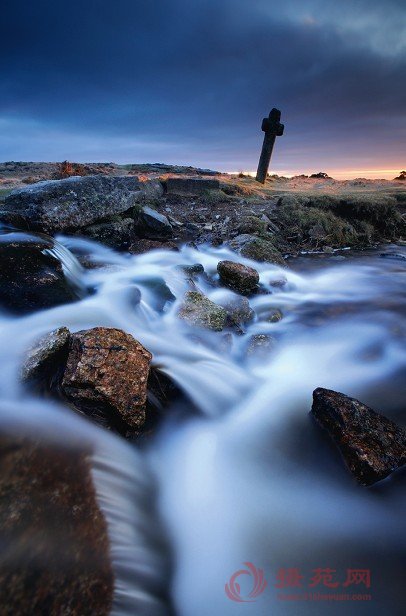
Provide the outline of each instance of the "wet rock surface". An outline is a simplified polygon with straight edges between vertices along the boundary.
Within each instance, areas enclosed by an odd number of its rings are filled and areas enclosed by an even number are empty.
[[[369,486],[386,477],[406,463],[406,430],[357,400],[335,391],[321,388],[317,388],[313,394],[313,404],[311,412],[317,421],[329,434],[339,449],[347,466],[359,483],[365,486]]]
[[[147,383],[152,355],[135,339],[121,330],[110,328],[97,327],[92,329],[80,331],[71,335],[67,363],[61,385],[62,392],[74,405],[87,414],[101,413],[120,429],[121,423],[136,431],[142,429],[146,415]]]
[[[78,296],[66,279],[60,262],[56,257],[46,252],[53,248],[53,240],[17,233],[0,234],[0,306],[13,312],[20,313],[27,313],[42,308],[46,308],[77,300]]]
[[[58,366],[64,366],[68,355],[69,347],[70,333],[67,327],[61,327],[47,334],[43,337],[27,351],[25,360],[22,367],[21,374],[21,378],[23,382],[30,383],[45,381],[52,378]]]
[[[89,460],[91,452],[79,447],[47,444],[34,439],[17,437],[0,432],[0,455],[2,472],[0,478],[0,600],[1,614],[38,614],[82,616],[107,616],[111,611],[114,581],[106,522],[97,502]]]
[[[179,313],[179,317],[191,325],[208,329],[215,331],[222,331],[226,325],[227,317],[227,311],[210,300],[200,292],[194,291],[188,291],[185,295],[183,304],[180,309]]]
[[[225,286],[235,291],[244,295],[248,295],[252,293],[257,289],[259,282],[259,274],[254,268],[238,263],[226,260],[218,262],[217,269],[221,283]]]

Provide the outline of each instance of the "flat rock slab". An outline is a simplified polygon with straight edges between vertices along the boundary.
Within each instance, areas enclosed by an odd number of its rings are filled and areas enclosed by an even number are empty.
[[[85,412],[97,408],[120,419],[126,424],[137,430],[141,429],[145,421],[148,377],[152,355],[137,341],[130,335],[120,330],[112,328],[97,327],[92,329],[80,331],[71,335],[68,359],[62,382],[62,391],[73,404]]]
[[[144,195],[138,177],[128,177],[96,175],[96,176],[75,177],[59,180],[44,181],[15,190],[6,197],[4,205],[0,210],[0,219],[9,220],[17,225],[49,233],[70,231],[90,225],[112,216],[125,213],[141,200]]]
[[[366,487],[386,477],[392,472],[406,463],[406,430],[357,400],[332,390],[317,388],[313,394],[313,404],[311,412],[317,421],[329,434],[338,447],[349,469],[360,483]]]
[[[219,190],[220,186],[220,182],[216,179],[196,178],[168,178],[165,183],[167,193],[183,195],[197,196],[201,195],[210,190]]]

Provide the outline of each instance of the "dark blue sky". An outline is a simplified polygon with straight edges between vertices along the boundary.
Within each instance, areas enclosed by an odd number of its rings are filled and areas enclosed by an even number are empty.
[[[280,107],[286,127],[284,136],[278,140],[272,167],[275,172],[328,171],[336,174],[366,170],[396,172],[406,165],[406,0],[285,0],[281,2],[266,0],[72,0],[63,3],[57,0],[3,1],[0,21],[1,69],[0,100],[0,160],[57,160],[137,162],[169,162],[238,171],[255,169],[262,139],[260,122],[273,106]]]

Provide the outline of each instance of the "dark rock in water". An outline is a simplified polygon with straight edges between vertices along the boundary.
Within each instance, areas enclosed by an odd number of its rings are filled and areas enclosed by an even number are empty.
[[[23,382],[31,383],[37,381],[44,381],[53,377],[59,366],[64,366],[68,356],[70,333],[66,327],[61,327],[49,333],[38,341],[34,346],[27,351],[26,358],[22,367],[21,376]]]
[[[166,191],[173,194],[186,195],[198,196],[206,193],[206,191],[215,190],[219,190],[220,186],[220,182],[216,179],[196,178],[177,178],[173,177],[167,179],[165,183]]]
[[[230,248],[245,257],[260,262],[267,262],[276,264],[286,266],[283,256],[271,241],[264,238],[257,237],[249,234],[243,234],[238,236],[229,242]]]
[[[0,441],[1,474],[0,479],[0,595],[1,614],[19,615],[38,614],[81,616],[106,616],[111,612],[114,582],[106,520],[98,505],[91,472],[90,459],[92,452],[78,447],[46,444],[30,438],[13,437],[1,432]]]
[[[179,317],[191,325],[208,329],[215,331],[222,331],[226,325],[227,317],[227,313],[225,309],[219,306],[200,293],[195,291],[188,291],[185,295],[183,304],[179,312]]]
[[[50,233],[72,231],[91,225],[118,214],[123,215],[137,204],[144,196],[142,186],[137,177],[126,176],[120,177],[101,175],[96,176],[70,177],[66,179],[46,181],[15,190],[8,196],[0,210],[0,219],[7,220],[11,218],[13,222],[23,224],[25,228],[43,231]]]
[[[326,429],[338,447],[349,469],[361,485],[368,486],[386,477],[392,472],[406,463],[406,430],[402,428],[357,400],[340,393],[318,387],[313,393],[313,404],[311,412],[321,426]]]
[[[177,269],[181,270],[187,277],[193,280],[199,276],[204,274],[204,268],[202,264],[198,263],[191,265],[181,265],[177,266]]]
[[[158,240],[172,237],[173,233],[172,227],[167,217],[161,214],[148,206],[144,206],[137,217],[136,228],[138,235],[145,238]]]
[[[134,218],[125,218],[119,221],[102,223],[91,225],[80,230],[80,234],[102,243],[107,246],[118,249],[124,249],[129,247],[134,238]]]
[[[80,410],[90,415],[100,415],[109,420],[121,433],[125,426],[137,431],[141,429],[145,421],[145,408],[147,396],[147,385],[152,355],[135,339],[121,330],[111,328],[97,327],[92,329],[80,331],[71,335],[69,353],[66,368],[61,385],[63,394]]]
[[[129,252],[136,255],[141,254],[148,252],[152,250],[165,250],[178,251],[178,247],[175,242],[171,241],[164,241],[141,238],[134,241],[129,248]]]
[[[217,268],[220,278],[221,283],[231,289],[241,294],[246,295],[253,293],[257,289],[259,281],[259,274],[255,269],[242,264],[226,260],[218,263]]]
[[[77,300],[77,296],[66,280],[60,261],[56,257],[46,252],[53,248],[52,240],[21,233],[9,233],[0,236],[0,306],[13,312],[26,313],[42,308],[46,308]]]

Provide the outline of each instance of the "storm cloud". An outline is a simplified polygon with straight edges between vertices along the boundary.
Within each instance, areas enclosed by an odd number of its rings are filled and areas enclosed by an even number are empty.
[[[406,12],[403,0],[345,0],[339,3],[328,0],[249,0],[120,0],[59,1],[43,0],[15,3],[5,0],[1,19],[0,160],[114,160],[120,162],[169,162],[232,170],[255,168],[261,140],[260,121],[274,105],[281,109],[287,132],[278,142],[273,169],[287,171],[363,168],[398,168],[406,158]]]

